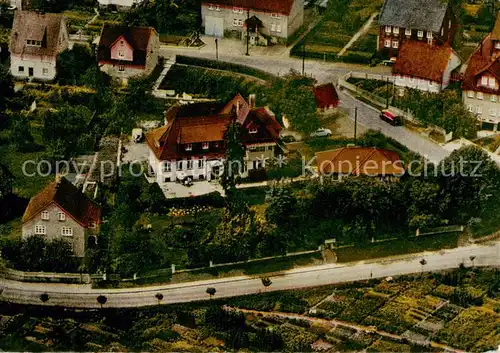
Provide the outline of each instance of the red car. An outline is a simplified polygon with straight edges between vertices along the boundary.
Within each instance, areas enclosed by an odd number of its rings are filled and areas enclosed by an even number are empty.
[[[385,109],[381,111],[380,118],[385,121],[389,123],[394,126],[401,125],[403,120],[401,116],[399,116],[393,112],[392,112],[389,110]]]

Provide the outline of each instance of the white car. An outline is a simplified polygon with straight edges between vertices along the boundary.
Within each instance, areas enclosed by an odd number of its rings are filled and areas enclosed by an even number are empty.
[[[321,128],[310,134],[311,137],[328,137],[332,135],[332,131],[329,129],[323,128]]]

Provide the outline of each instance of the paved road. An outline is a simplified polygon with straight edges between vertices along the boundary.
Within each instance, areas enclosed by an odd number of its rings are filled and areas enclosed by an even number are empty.
[[[341,107],[346,110],[353,112],[354,107],[358,107],[358,122],[367,128],[379,130],[384,134],[393,138],[413,151],[418,153],[435,163],[440,161],[451,153],[440,145],[417,133],[401,127],[394,127],[378,119],[378,110],[345,94],[340,93]],[[319,83],[332,82],[336,83],[340,77],[351,71],[367,73],[390,73],[390,67],[370,67],[359,65],[306,60],[305,67],[305,72],[317,79]],[[287,74],[291,68],[300,72],[302,68],[302,59],[268,56],[249,56],[220,53],[219,58],[220,60],[254,67],[278,75]],[[215,54],[202,50],[161,47],[161,56],[170,57],[176,54],[215,59]],[[354,119],[353,114],[349,116]]]
[[[98,295],[105,295],[108,300],[104,307],[139,307],[159,304],[154,295],[161,292],[164,296],[162,304],[182,303],[209,299],[206,293],[206,287],[215,287],[217,291],[216,296],[218,298],[260,293],[264,288],[259,278],[246,276],[215,280],[194,282],[190,283],[128,289],[116,289],[100,290],[92,289],[87,285],[42,284],[32,283],[26,283],[4,280],[0,281],[1,292],[0,299],[11,302],[23,304],[42,304],[39,298],[40,294],[45,293],[49,294],[49,301],[43,305],[55,305],[78,308],[100,308],[96,300]],[[470,256],[476,256],[474,262],[475,266],[500,266],[500,242],[496,242],[481,246],[475,245],[438,252],[408,255],[390,259],[380,259],[376,262],[366,262],[338,265],[326,265],[295,269],[271,277],[272,284],[266,291],[284,290],[324,285],[373,278],[422,272],[420,261],[424,257],[428,263],[422,268],[426,271],[435,271],[456,268],[462,263],[470,265]]]

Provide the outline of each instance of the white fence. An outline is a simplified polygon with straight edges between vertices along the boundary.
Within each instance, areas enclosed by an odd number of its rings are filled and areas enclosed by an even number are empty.
[[[7,268],[2,268],[0,271],[1,276],[6,279],[11,280],[23,282],[35,282],[58,283],[91,284],[91,278],[89,274],[83,273],[80,274],[76,273],[62,273],[40,272],[25,272]]]

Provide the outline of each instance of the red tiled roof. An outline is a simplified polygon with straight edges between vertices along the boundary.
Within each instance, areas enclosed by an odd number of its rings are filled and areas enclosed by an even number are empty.
[[[133,49],[134,51],[132,65],[145,65],[147,56],[147,52],[150,40],[152,35],[156,34],[155,28],[149,27],[130,27],[119,25],[104,24],[99,41],[97,53],[97,60],[106,62],[111,61],[111,48],[117,39],[123,36]]]
[[[279,13],[288,15],[291,11],[292,7],[294,3],[294,0],[209,0],[202,3],[205,4],[217,4],[225,6],[234,7],[240,7],[269,12]]]
[[[499,55],[491,55],[494,51],[492,39],[492,35],[490,33],[476,49],[467,62],[467,66],[461,88],[465,90],[479,91],[487,93],[497,93],[500,91],[485,87],[479,86],[477,84],[480,74],[487,72],[493,76],[500,80],[500,72]]]
[[[332,83],[321,85],[315,87],[315,92],[316,104],[317,108],[323,109],[327,109],[333,106],[337,106],[339,102],[339,98],[335,88]]]
[[[200,116],[194,115],[186,115],[186,113],[212,112],[218,106],[213,103],[194,104],[190,106],[181,106],[177,105],[171,108],[166,114],[168,122],[166,126],[161,127],[146,134],[146,140],[149,147],[159,160],[172,160],[195,157],[193,153],[182,150],[179,145],[209,142],[220,142],[219,147],[201,155],[208,158],[221,158],[224,154],[224,134],[228,125],[233,118],[237,118],[243,127],[247,129],[249,124],[254,122],[260,126],[259,134],[244,134],[243,138],[245,143],[268,141],[276,141],[282,128],[268,108],[250,109],[248,104],[239,94],[227,104],[221,108],[217,114]],[[240,114],[236,115],[235,104],[240,103]]]
[[[393,74],[408,76],[432,81],[442,83],[443,75],[446,69],[453,51],[450,46],[446,44],[439,46],[430,45],[425,42],[408,40],[404,42],[400,48],[396,63],[393,67]]]
[[[401,176],[404,172],[404,168],[398,154],[392,151],[374,148],[354,147],[349,148],[344,148],[316,153],[317,163],[319,172],[323,174],[366,175],[372,176],[383,175],[394,175]]]
[[[27,207],[22,220],[24,223],[30,220],[41,212],[54,202],[57,205],[84,227],[89,227],[91,223],[100,223],[101,215],[101,208],[84,194],[64,177],[58,177],[38,194],[31,199]]]
[[[9,48],[10,52],[14,54],[45,56],[56,56],[59,51],[59,41],[60,31],[65,22],[64,17],[59,14],[43,14],[35,12],[25,11],[16,11],[15,13]],[[42,41],[42,46],[37,46],[27,45],[27,40],[35,40]]]

